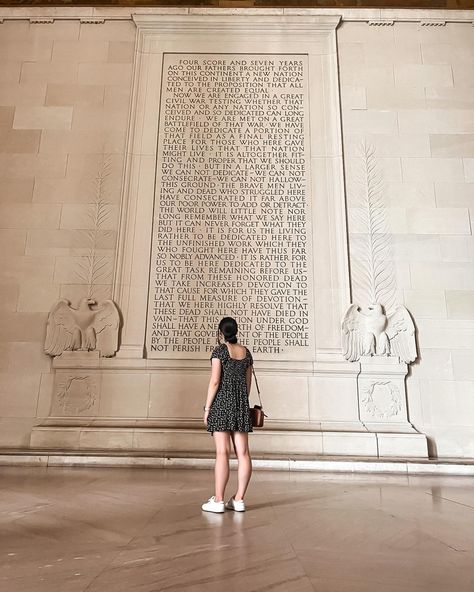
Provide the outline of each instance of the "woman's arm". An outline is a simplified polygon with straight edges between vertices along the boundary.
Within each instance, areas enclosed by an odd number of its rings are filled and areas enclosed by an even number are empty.
[[[246,377],[247,391],[248,395],[250,395],[252,382],[252,372],[253,366],[249,366],[246,371]]]
[[[207,419],[210,408],[213,402],[220,384],[221,374],[221,361],[217,358],[213,358],[211,361],[211,375],[209,383],[207,396],[206,400],[205,409],[208,409],[204,413],[204,422],[207,426]]]

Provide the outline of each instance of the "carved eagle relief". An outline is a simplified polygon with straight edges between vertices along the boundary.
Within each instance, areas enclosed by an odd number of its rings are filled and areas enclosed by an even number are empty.
[[[112,357],[118,349],[118,333],[120,322],[119,312],[113,300],[106,300],[99,304],[97,308],[92,310],[91,306],[96,305],[96,301],[88,298],[84,298],[80,300],[78,308],[73,308],[68,300],[64,299],[58,301],[52,308],[48,316],[46,337],[44,349],[46,353],[52,356],[57,356],[66,351],[74,351],[79,350],[86,351],[99,350],[102,357]]]
[[[342,324],[343,356],[350,361],[357,361],[362,356],[398,356],[400,360],[408,364],[416,360],[417,354],[415,336],[415,327],[409,312],[405,307],[398,305],[390,316],[387,317],[381,304],[370,305],[365,312],[358,305],[352,304],[346,311]]]

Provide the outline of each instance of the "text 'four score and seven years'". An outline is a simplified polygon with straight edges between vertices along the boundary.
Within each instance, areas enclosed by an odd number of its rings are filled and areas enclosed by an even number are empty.
[[[242,339],[257,353],[272,354],[309,347],[309,324],[311,249],[308,233],[307,164],[307,107],[306,64],[304,56],[222,56],[167,54],[164,56],[158,154],[158,166],[151,278],[148,348],[151,356],[197,352],[206,353],[215,346],[215,323],[220,316],[233,315],[239,319]]]

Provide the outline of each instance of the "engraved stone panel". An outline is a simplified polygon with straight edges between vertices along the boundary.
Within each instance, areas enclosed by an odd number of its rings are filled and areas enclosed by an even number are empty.
[[[69,373],[57,373],[56,380],[55,392],[52,405],[52,415],[62,416],[67,415],[77,416],[82,415],[89,416],[93,415],[97,412],[99,389],[100,391],[99,379],[95,374]]]
[[[282,54],[164,54],[159,121],[158,153],[147,334],[147,356],[154,358],[205,358],[215,345],[216,324],[222,316],[232,315],[239,319],[241,338],[261,358],[310,359],[314,357],[311,224],[309,186],[309,120],[307,56]]]
[[[376,381],[362,391],[362,403],[367,414],[377,419],[387,419],[398,415],[402,409],[401,399],[398,387],[389,381]]]

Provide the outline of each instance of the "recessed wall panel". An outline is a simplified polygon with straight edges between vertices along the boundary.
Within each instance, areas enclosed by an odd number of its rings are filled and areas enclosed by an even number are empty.
[[[309,186],[309,136],[308,59],[305,54],[211,54],[163,53],[156,181],[146,343],[148,358],[207,358],[216,341],[216,325],[222,316],[234,316],[239,320],[241,338],[259,358],[314,359],[311,220]]]

